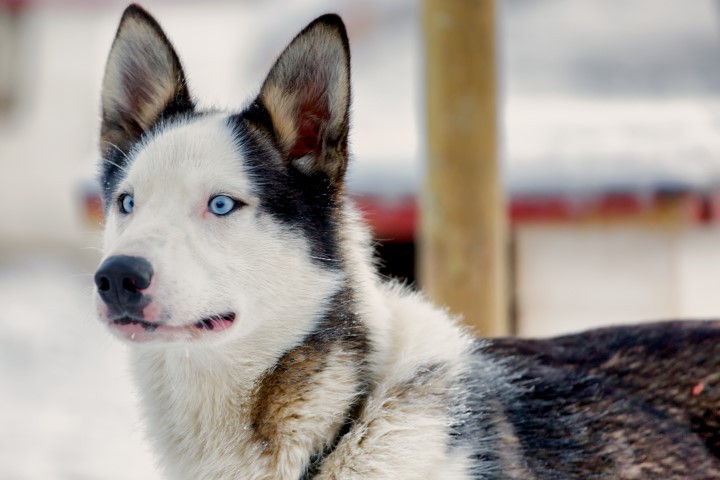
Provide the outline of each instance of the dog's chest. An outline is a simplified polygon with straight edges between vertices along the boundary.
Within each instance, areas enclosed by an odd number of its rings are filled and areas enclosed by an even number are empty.
[[[266,478],[270,468],[268,455],[264,453],[269,446],[255,434],[247,402],[248,396],[247,392],[220,391],[197,384],[198,391],[187,395],[181,394],[188,388],[176,388],[169,396],[170,402],[157,403],[157,407],[146,405],[151,427],[150,434],[159,450],[171,478],[220,478],[231,471],[236,478],[260,479]]]
[[[169,363],[166,359],[156,363],[155,368],[135,372],[143,395],[143,404],[149,427],[149,434],[160,454],[171,478],[227,478],[230,471],[230,478],[265,479],[299,478],[306,468],[310,457],[321,450],[337,433],[357,392],[354,367],[338,358],[333,361],[307,356],[300,352],[284,363],[276,365],[274,369],[258,373],[245,366],[244,371],[233,369],[202,370],[182,361]]]

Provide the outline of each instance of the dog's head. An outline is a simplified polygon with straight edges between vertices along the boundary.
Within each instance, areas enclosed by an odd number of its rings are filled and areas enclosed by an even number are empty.
[[[322,16],[309,25],[294,39],[276,61],[255,100],[241,113],[196,110],[178,57],[156,20],[135,4],[124,12],[109,56],[102,89],[101,172],[106,219],[105,256],[95,276],[100,319],[122,338],[143,343],[205,343],[252,335],[261,323],[266,333],[309,330],[313,318],[343,282],[337,233],[345,172],[348,159],[347,145],[350,92],[348,41],[342,21],[335,15]]]

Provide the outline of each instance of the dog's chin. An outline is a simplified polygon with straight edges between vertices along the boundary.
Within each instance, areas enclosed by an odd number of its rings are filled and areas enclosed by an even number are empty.
[[[150,322],[143,319],[127,316],[105,320],[112,333],[122,339],[131,343],[140,343],[144,344],[153,343],[167,344],[203,342],[217,340],[228,335],[236,320],[236,315],[233,311],[207,317],[192,323],[177,326]]]

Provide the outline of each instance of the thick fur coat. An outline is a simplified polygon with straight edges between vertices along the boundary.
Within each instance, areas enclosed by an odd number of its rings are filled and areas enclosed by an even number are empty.
[[[169,479],[421,479],[720,478],[718,325],[711,323],[671,323],[612,329],[543,341],[508,339],[481,341],[471,336],[447,313],[404,287],[383,281],[375,272],[369,234],[343,188],[348,156],[350,89],[349,45],[342,21],[335,15],[322,16],[306,27],[276,60],[256,99],[240,112],[198,110],[188,88],[179,58],[155,19],[135,4],[125,11],[108,59],[102,92],[101,165],[106,217],[104,259],[96,274],[98,315],[114,334],[132,344],[132,361],[150,436]]]

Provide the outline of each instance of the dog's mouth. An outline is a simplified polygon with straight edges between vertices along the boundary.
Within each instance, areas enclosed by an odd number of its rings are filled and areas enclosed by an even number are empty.
[[[196,322],[182,326],[173,326],[160,323],[149,322],[143,319],[126,315],[109,321],[110,327],[126,339],[137,342],[144,342],[156,339],[196,339],[203,334],[211,331],[218,332],[226,330],[234,324],[236,316],[233,311],[206,317]]]

